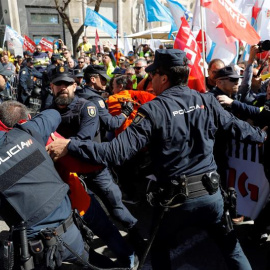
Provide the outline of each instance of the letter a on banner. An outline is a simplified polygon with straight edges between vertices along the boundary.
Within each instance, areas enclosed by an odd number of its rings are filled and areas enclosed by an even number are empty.
[[[204,77],[202,70],[203,64],[201,55],[201,51],[197,43],[195,38],[192,33],[190,27],[188,23],[184,17],[181,18],[182,23],[175,40],[174,44],[174,48],[182,50],[186,52],[187,57],[189,60],[190,73],[189,77],[188,86],[192,89],[196,90],[200,92],[205,92],[205,88]]]

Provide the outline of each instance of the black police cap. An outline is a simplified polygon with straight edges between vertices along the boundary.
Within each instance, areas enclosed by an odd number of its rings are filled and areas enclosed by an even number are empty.
[[[185,66],[188,64],[188,60],[184,51],[176,49],[157,49],[155,53],[154,63],[145,68],[146,72],[150,72],[155,70],[159,67],[162,66],[168,68],[176,66]]]
[[[52,70],[52,81],[51,81],[53,84],[59,81],[74,82],[76,82],[75,81],[74,77],[73,72],[70,71],[67,66],[57,66],[56,68]]]
[[[82,69],[74,69],[73,71],[73,75],[78,78],[80,78],[81,76],[81,79],[84,75],[84,73]]]
[[[98,74],[108,80],[111,78],[107,75],[107,72],[105,68],[105,66],[101,65],[89,65],[84,69],[84,73],[85,75],[88,74]]]
[[[34,56],[32,55],[34,54],[29,51],[24,51],[23,54],[29,56]]]
[[[121,74],[121,75],[125,73],[125,71],[120,69],[119,67],[116,67],[112,73],[113,74]]]
[[[215,76],[215,79],[222,78],[243,78],[243,76],[239,75],[236,71],[232,66],[225,66],[225,67],[218,70]]]

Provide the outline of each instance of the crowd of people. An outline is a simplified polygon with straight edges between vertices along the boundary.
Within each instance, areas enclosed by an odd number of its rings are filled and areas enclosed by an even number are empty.
[[[104,47],[104,53],[95,53],[87,38],[83,36],[83,42],[78,45],[76,59],[61,39],[55,44],[53,53],[43,52],[41,46],[37,44],[35,53],[25,51],[23,56],[12,57],[8,52],[2,52],[0,71],[0,136],[1,194],[0,214],[10,227],[26,228],[29,245],[34,250],[43,246],[42,252],[30,252],[29,258],[19,261],[28,264],[31,256],[35,265],[58,268],[63,260],[81,264],[86,269],[91,269],[92,265],[105,268],[137,269],[148,243],[143,239],[137,226],[138,220],[129,211],[122,199],[122,191],[126,197],[124,201],[135,203],[133,184],[141,178],[153,173],[158,187],[150,192],[151,202],[154,206],[153,229],[159,224],[151,249],[151,261],[153,269],[171,270],[170,250],[175,241],[175,235],[184,228],[195,225],[206,229],[221,249],[229,269],[252,269],[228,220],[224,221],[224,208],[223,197],[226,192],[228,162],[226,154],[227,142],[233,138],[254,143],[265,143],[266,152],[268,148],[266,128],[268,121],[270,90],[269,79],[263,80],[256,65],[259,49],[257,45],[251,46],[249,60],[238,65],[225,65],[221,59],[213,59],[208,65],[208,75],[205,79],[206,93],[200,93],[187,87],[189,73],[188,60],[184,51],[162,48],[154,52],[146,43],[125,55],[117,48]],[[83,244],[89,233],[85,233],[85,227],[89,228],[102,239],[117,257],[117,263],[96,253],[91,249],[84,250]],[[268,238],[266,230],[268,210],[268,204],[255,222],[253,238],[261,244]],[[96,199],[97,194],[112,217],[123,225],[128,234],[128,241],[122,238],[117,228],[109,219]],[[33,97],[40,99],[39,112],[31,119],[28,113]],[[239,222],[239,217],[234,215],[234,223]],[[13,86],[16,90],[14,95],[10,95]],[[116,173],[120,186],[114,181]],[[7,82],[12,84],[7,90]],[[265,156],[265,168],[268,164]]]

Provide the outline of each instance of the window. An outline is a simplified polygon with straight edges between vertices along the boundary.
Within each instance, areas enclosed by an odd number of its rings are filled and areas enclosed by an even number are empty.
[[[59,24],[59,18],[58,14],[45,14],[35,13],[31,13],[30,16],[31,20],[31,24]]]

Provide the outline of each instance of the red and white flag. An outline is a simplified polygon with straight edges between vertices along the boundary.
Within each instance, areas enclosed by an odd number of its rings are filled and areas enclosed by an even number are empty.
[[[210,9],[218,15],[221,20],[223,28],[226,32],[230,32],[233,36],[239,40],[245,41],[247,43],[251,45],[257,44],[260,40],[260,37],[256,31],[247,20],[230,0],[201,0],[201,5],[206,8]]]
[[[49,41],[43,37],[40,41],[39,43],[40,47],[41,45],[42,51],[48,51],[53,52],[53,43]]]
[[[203,63],[201,55],[201,51],[197,43],[195,38],[192,33],[190,27],[188,23],[184,17],[181,18],[182,23],[177,35],[174,43],[174,47],[175,49],[179,49],[186,52],[187,57],[189,60],[190,73],[189,77],[188,86],[192,89],[194,89],[200,92],[205,92],[205,89],[204,76],[202,71]]]
[[[35,50],[36,45],[34,41],[27,36],[25,34],[24,39],[24,43],[23,45],[26,51],[30,51],[32,54]]]

